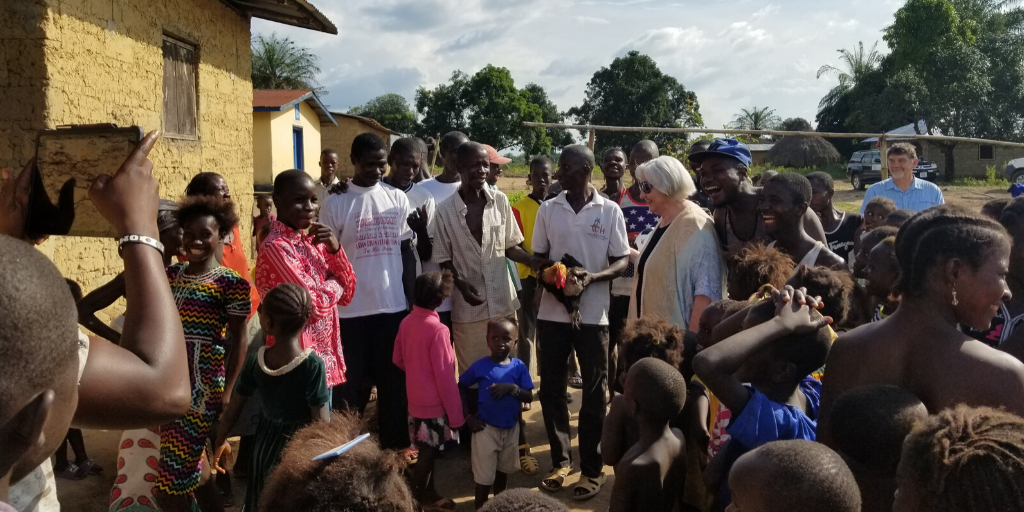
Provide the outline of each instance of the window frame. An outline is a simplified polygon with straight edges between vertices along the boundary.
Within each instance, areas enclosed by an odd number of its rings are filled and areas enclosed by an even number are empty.
[[[163,137],[171,139],[198,141],[201,135],[199,109],[199,50],[199,45],[188,39],[177,34],[164,32],[161,39],[162,43],[161,48],[163,65],[161,119],[161,126]],[[194,121],[194,133],[178,133],[177,126],[172,130],[168,122],[171,118],[168,114],[168,97],[169,90],[167,80],[167,57],[165,48],[167,44],[175,45],[182,49],[192,52],[191,64],[193,93],[192,102]]]
[[[995,161],[995,145],[989,144],[978,144],[978,157],[980,161]],[[991,150],[991,155],[988,159],[983,156],[983,149],[987,147]]]

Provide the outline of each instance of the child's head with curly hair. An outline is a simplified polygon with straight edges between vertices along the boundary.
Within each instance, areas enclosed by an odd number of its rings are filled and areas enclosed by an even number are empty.
[[[835,330],[846,330],[854,328],[868,321],[869,317],[867,310],[865,293],[853,279],[852,275],[846,271],[833,270],[825,267],[811,267],[800,265],[787,283],[795,288],[803,287],[807,289],[807,293],[813,296],[821,296],[825,306],[819,312],[824,316],[829,316],[834,320],[832,325]]]
[[[380,449],[375,441],[367,439],[340,456],[318,461],[311,459],[358,437],[361,425],[356,417],[334,412],[331,422],[318,422],[297,432],[282,453],[280,461],[265,485],[260,508],[262,512],[289,510],[312,512],[411,512],[418,509],[403,475],[406,463],[399,453]]]
[[[619,350],[620,383],[624,385],[628,368],[641,359],[647,357],[653,357],[663,361],[678,369],[681,368],[685,332],[682,329],[661,318],[640,318],[629,322],[623,330]]]
[[[763,285],[768,284],[781,289],[793,272],[795,265],[791,258],[777,249],[761,244],[747,244],[736,254],[732,256],[733,263],[728,281],[728,294],[731,299],[738,300],[746,300],[756,293]]]
[[[985,511],[1018,512],[1024,510],[1024,419],[1004,411],[985,407],[972,408],[965,405],[959,405],[931,417],[916,428],[904,441],[902,455],[897,472],[898,488],[893,511],[900,512],[979,512]]]

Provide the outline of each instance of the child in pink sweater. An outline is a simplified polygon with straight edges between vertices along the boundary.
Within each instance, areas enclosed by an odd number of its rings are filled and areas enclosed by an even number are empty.
[[[442,324],[435,310],[450,293],[453,283],[450,271],[425,273],[417,277],[414,288],[414,309],[401,323],[395,343],[393,363],[406,372],[410,435],[419,450],[419,458],[412,475],[413,492],[422,506],[455,511],[455,502],[439,495],[434,487],[433,469],[440,447],[446,442],[458,438],[458,430],[465,422],[460,394],[455,375],[455,359],[450,340],[448,328]]]

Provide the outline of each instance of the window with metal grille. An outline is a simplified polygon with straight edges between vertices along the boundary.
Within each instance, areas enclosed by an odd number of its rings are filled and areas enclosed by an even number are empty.
[[[164,75],[163,80],[163,131],[166,136],[193,139],[198,138],[197,119],[197,77],[196,46],[165,36],[163,42]]]
[[[989,144],[983,144],[979,146],[979,160],[995,160],[994,151],[994,146]]]

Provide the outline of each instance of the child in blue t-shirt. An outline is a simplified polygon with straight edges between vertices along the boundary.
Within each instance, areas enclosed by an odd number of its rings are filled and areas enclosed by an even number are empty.
[[[472,467],[476,485],[475,504],[478,509],[486,503],[491,492],[496,495],[506,489],[508,474],[520,470],[518,454],[521,403],[532,403],[534,387],[530,373],[523,362],[508,356],[516,345],[517,321],[511,317],[501,317],[489,321],[487,331],[487,343],[492,355],[478,360],[460,377],[459,384],[462,391],[467,426],[474,432],[472,439]],[[472,415],[469,408],[474,385],[478,386],[477,392],[478,412]]]
[[[733,413],[727,431],[732,439],[708,466],[712,482],[716,474],[722,477],[721,506],[728,505],[728,490],[724,480],[733,462],[745,453],[771,441],[796,439],[815,440],[821,384],[810,375],[825,363],[832,339],[828,325],[833,319],[819,315],[816,310],[821,304],[816,298],[805,295],[804,290],[787,286],[782,290],[773,290],[772,298],[753,307],[747,317],[770,318],[701,351],[693,360],[693,368],[708,389]]]

